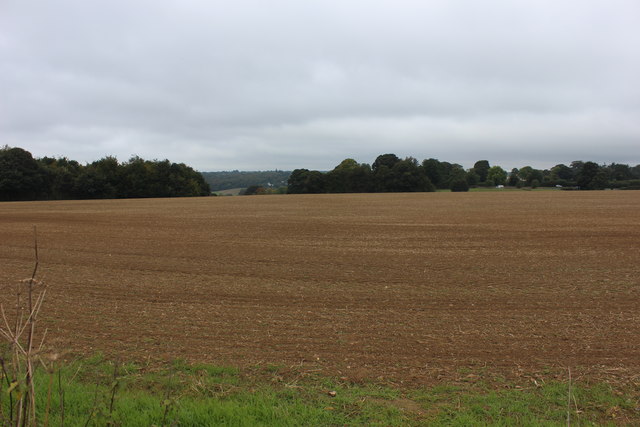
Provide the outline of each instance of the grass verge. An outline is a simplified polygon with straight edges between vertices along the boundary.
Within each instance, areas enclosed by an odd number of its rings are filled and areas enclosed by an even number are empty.
[[[163,369],[152,369],[134,364],[115,364],[98,356],[67,364],[51,372],[41,371],[35,377],[38,421],[48,420],[49,425],[83,426],[90,425],[134,426],[167,425],[195,426],[234,425],[241,426],[350,425],[566,425],[568,410],[572,425],[640,425],[639,388],[617,389],[602,383],[588,385],[572,384],[571,399],[568,403],[568,384],[561,382],[549,382],[530,388],[518,388],[507,384],[499,388],[480,383],[433,387],[400,389],[371,383],[354,384],[287,367],[263,366],[243,370],[207,365],[191,365],[177,360]],[[7,392],[3,390],[0,415],[8,413]],[[41,412],[50,407],[48,415]]]

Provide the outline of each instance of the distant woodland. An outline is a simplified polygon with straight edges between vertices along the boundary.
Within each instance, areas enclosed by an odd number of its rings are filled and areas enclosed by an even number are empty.
[[[359,163],[353,159],[345,159],[331,171],[324,172],[299,168],[291,172],[284,171],[244,172],[239,171],[199,173],[187,165],[155,160],[151,161],[135,156],[125,162],[120,162],[114,157],[109,156],[85,165],[66,158],[34,158],[27,150],[5,146],[0,149],[0,201],[169,197],[208,196],[213,191],[234,188],[245,188],[242,194],[325,193],[405,192],[425,192],[447,189],[454,191],[467,191],[473,187],[511,186],[516,187],[559,187],[565,190],[640,189],[640,165],[632,166],[614,163],[602,166],[590,161],[573,161],[569,165],[561,164],[542,170],[527,166],[506,171],[502,167],[490,164],[488,160],[478,160],[471,169],[464,169],[461,165],[431,158],[420,161],[412,157],[402,159],[394,154],[379,155],[372,164]]]
[[[87,199],[166,197],[210,196],[210,189],[200,173],[185,164],[172,163],[168,160],[160,161],[156,160],[150,161],[134,156],[126,162],[121,163],[114,157],[106,157],[89,164],[83,165],[73,159],[45,157],[34,159],[31,153],[22,148],[0,147],[0,201],[38,200]]]
[[[569,190],[593,190],[609,188],[630,189],[640,189],[640,164],[633,167],[625,164],[600,165],[590,161],[574,161],[569,165],[559,164],[550,169],[542,170],[527,166],[506,171],[501,166],[492,165],[486,160],[478,160],[471,169],[465,170],[461,165],[430,158],[420,162],[412,156],[402,159],[394,154],[384,154],[377,157],[371,165],[357,162],[353,159],[345,159],[331,171],[325,173],[306,169],[297,169],[291,172],[288,182],[287,193],[345,193],[368,192],[425,192],[446,189],[453,191],[467,191],[472,187],[510,186],[515,187],[559,187]]]
[[[210,186],[212,191],[216,191],[237,188],[247,188],[253,186],[265,188],[265,189],[286,187],[289,176],[292,171],[283,171],[279,170],[269,171],[236,171],[210,172],[202,172],[204,179]]]

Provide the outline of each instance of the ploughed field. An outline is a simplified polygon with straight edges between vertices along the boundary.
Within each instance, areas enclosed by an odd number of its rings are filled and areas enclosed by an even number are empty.
[[[13,304],[15,283],[31,274],[33,263],[33,225],[37,226],[40,257],[39,277],[48,283],[48,294],[39,321],[39,330],[48,329],[47,342],[60,350],[69,349],[71,355],[89,355],[100,352],[114,358],[155,362],[174,359],[249,367],[264,364],[298,367],[354,380],[383,378],[393,382],[429,383],[473,372],[490,372],[507,377],[570,368],[575,375],[635,378],[640,374],[640,192],[524,192],[308,195],[126,200],[0,203],[0,298],[6,309]]]

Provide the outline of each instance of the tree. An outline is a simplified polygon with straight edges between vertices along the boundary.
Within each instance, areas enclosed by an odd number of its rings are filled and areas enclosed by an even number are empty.
[[[440,161],[434,158],[431,158],[423,160],[422,165],[424,172],[429,179],[432,184],[438,188],[443,185],[445,180],[443,167]]]
[[[630,165],[622,164],[611,163],[607,168],[609,171],[610,179],[616,181],[623,181],[633,179],[633,175],[632,170],[629,166]]]
[[[474,164],[473,169],[475,173],[479,176],[481,184],[482,183],[483,183],[487,180],[490,167],[489,161],[485,160],[479,160]]]
[[[353,159],[345,159],[331,171],[326,174],[326,191],[330,193],[344,193],[367,192],[371,191],[372,187],[372,179],[370,166],[366,164],[359,164]]]
[[[325,175],[318,171],[311,171],[307,169],[297,169],[291,172],[288,182],[288,187],[287,192],[291,194],[322,193],[325,191]]]
[[[499,166],[494,166],[489,169],[487,176],[487,181],[492,181],[496,185],[503,185],[506,183],[507,175],[506,171]]]
[[[11,148],[6,146],[0,149],[0,200],[32,200],[37,199],[46,194],[45,179],[45,172],[40,166],[38,162],[33,158],[31,153],[21,148]]]
[[[372,165],[372,169],[374,173],[378,171],[380,167],[384,166],[388,168],[388,169],[392,169],[395,164],[402,160],[395,155],[389,153],[378,156]]]
[[[580,169],[577,175],[577,185],[582,189],[593,189],[592,182],[600,170],[600,166],[593,162],[588,161],[582,164]]]
[[[388,191],[401,192],[412,192],[435,191],[435,188],[415,158],[409,157],[396,163],[391,170],[391,180],[388,184]]]
[[[519,183],[520,185],[519,171],[517,168],[513,168],[509,174],[507,181],[507,185],[512,186],[518,186]]]
[[[594,177],[589,184],[589,189],[596,190],[601,190],[607,188],[609,185],[608,174],[604,168],[600,168]]]
[[[538,181],[538,185],[543,180],[543,176],[542,171],[535,169],[530,166],[525,166],[519,169],[518,175],[520,179],[524,182],[526,186],[531,186],[534,180]]]
[[[565,181],[569,181],[573,179],[573,172],[571,168],[563,164],[558,164],[551,169],[551,179],[554,181],[558,181],[562,180]]]
[[[479,175],[475,172],[473,168],[467,172],[466,177],[467,184],[470,186],[474,186],[478,184],[480,180],[480,179]]]
[[[77,179],[84,168],[76,161],[70,160],[66,158],[59,158],[57,159],[46,157],[36,160],[39,164],[44,173],[45,189],[47,199],[58,200],[71,199],[76,198],[73,190]]]
[[[240,194],[245,195],[254,195],[265,194],[265,188],[261,186],[255,185],[253,185],[248,187]]]
[[[465,192],[469,191],[469,186],[466,180],[467,179],[457,179],[452,182],[450,188],[452,192]]]

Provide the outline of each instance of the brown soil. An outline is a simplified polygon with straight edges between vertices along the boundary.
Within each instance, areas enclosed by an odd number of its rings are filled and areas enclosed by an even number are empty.
[[[38,227],[41,273],[49,288],[39,328],[49,330],[48,341],[75,354],[102,353],[124,359],[159,361],[174,359],[249,367],[257,364],[298,365],[351,380],[384,379],[392,382],[429,383],[454,376],[464,379],[485,372],[508,377],[571,368],[575,377],[607,376],[637,379],[640,369],[640,191],[572,192],[539,192],[265,196],[213,198],[0,203],[0,301],[10,308],[15,281],[30,275],[33,264],[33,224]]]

